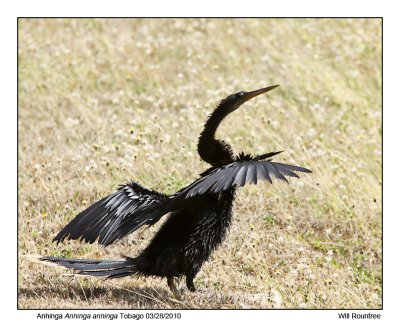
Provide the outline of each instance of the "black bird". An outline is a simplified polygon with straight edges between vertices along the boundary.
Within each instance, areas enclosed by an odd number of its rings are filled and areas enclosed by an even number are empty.
[[[254,97],[272,90],[279,85],[275,85],[250,92],[241,92],[235,93],[222,100],[208,119],[198,141],[198,152],[202,160],[212,165],[195,181],[171,196],[147,189],[134,182],[120,186],[116,192],[98,201],[82,212],[61,230],[54,239],[57,243],[67,239],[81,239],[86,242],[92,243],[96,241],[102,245],[107,246],[133,232],[144,225],[153,225],[165,214],[170,213],[168,218],[145,249],[136,258],[126,257],[122,260],[90,260],[49,257],[43,257],[39,259],[72,269],[79,275],[103,276],[109,278],[116,278],[133,275],[166,277],[171,291],[176,294],[175,278],[186,277],[187,288],[191,291],[195,291],[194,278],[210,255],[222,242],[231,223],[232,209],[236,188],[246,184],[266,180],[272,183],[272,178],[277,178],[288,182],[285,176],[299,177],[295,172],[311,173],[309,169],[287,164],[274,162],[269,158],[281,152],[271,152],[253,157],[242,153],[235,155],[227,142],[214,138],[219,125],[226,116],[237,109],[245,102]]]

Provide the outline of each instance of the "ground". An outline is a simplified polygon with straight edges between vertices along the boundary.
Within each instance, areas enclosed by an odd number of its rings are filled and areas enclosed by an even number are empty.
[[[18,242],[19,250],[18,280],[19,288],[18,308],[382,308],[382,210],[381,21],[377,19],[66,19],[19,19],[19,28]],[[133,179],[147,187],[168,193],[175,192],[198,177],[208,166],[199,159],[196,150],[197,138],[207,116],[223,97],[241,90],[248,91],[279,83],[279,88],[248,102],[224,121],[217,136],[230,142],[235,150],[254,154],[284,150],[276,159],[310,168],[313,174],[290,180],[289,185],[280,181],[247,186],[239,191],[235,204],[233,224],[224,243],[204,266],[195,281],[201,291],[194,293],[183,292],[180,301],[173,297],[164,279],[127,278],[109,281],[65,275],[66,271],[29,262],[23,255],[52,255],[85,258],[118,258],[123,254],[134,256],[143,248],[163,221],[150,228],[142,230],[107,248],[71,241],[56,246],[51,240],[62,227],[90,204],[115,190],[118,185]]]

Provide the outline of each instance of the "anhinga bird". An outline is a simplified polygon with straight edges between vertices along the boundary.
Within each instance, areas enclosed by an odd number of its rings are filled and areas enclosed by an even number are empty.
[[[61,230],[53,240],[60,243],[65,239],[81,239],[86,242],[92,243],[96,241],[105,246],[109,245],[131,233],[144,225],[153,225],[165,214],[170,213],[168,218],[145,249],[136,258],[126,257],[122,260],[90,260],[49,257],[41,257],[41,261],[46,261],[72,269],[78,274],[114,278],[135,275],[166,277],[171,291],[176,295],[175,279],[185,276],[187,288],[191,291],[195,291],[194,279],[202,265],[222,242],[231,223],[233,203],[237,187],[267,179],[272,184],[272,177],[287,181],[286,176],[299,177],[294,171],[310,173],[308,169],[297,166],[275,162],[269,158],[281,152],[272,152],[253,157],[242,153],[236,156],[228,143],[215,138],[216,130],[226,116],[237,109],[245,102],[254,97],[267,92],[279,85],[275,85],[250,92],[240,92],[233,94],[222,100],[208,119],[198,141],[198,152],[201,158],[212,166],[195,181],[171,196],[147,189],[134,182],[120,186],[116,192],[98,201],[82,212]]]

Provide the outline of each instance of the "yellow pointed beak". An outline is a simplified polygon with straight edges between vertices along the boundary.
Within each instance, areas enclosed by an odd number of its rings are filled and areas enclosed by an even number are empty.
[[[275,85],[271,86],[264,88],[249,92],[245,92],[247,93],[243,96],[243,100],[246,101],[250,100],[250,99],[259,95],[270,91],[275,88],[279,86],[280,85]]]

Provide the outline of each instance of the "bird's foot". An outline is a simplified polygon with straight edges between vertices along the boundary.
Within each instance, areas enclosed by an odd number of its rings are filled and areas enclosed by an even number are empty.
[[[187,287],[190,292],[197,292],[198,291],[194,285],[188,285]]]
[[[167,280],[168,285],[175,298],[178,300],[181,300],[181,295],[179,291],[176,286],[175,279],[175,277],[168,277]]]
[[[188,278],[186,279],[186,283],[187,289],[191,292],[196,292],[197,290],[195,286],[192,278]]]

